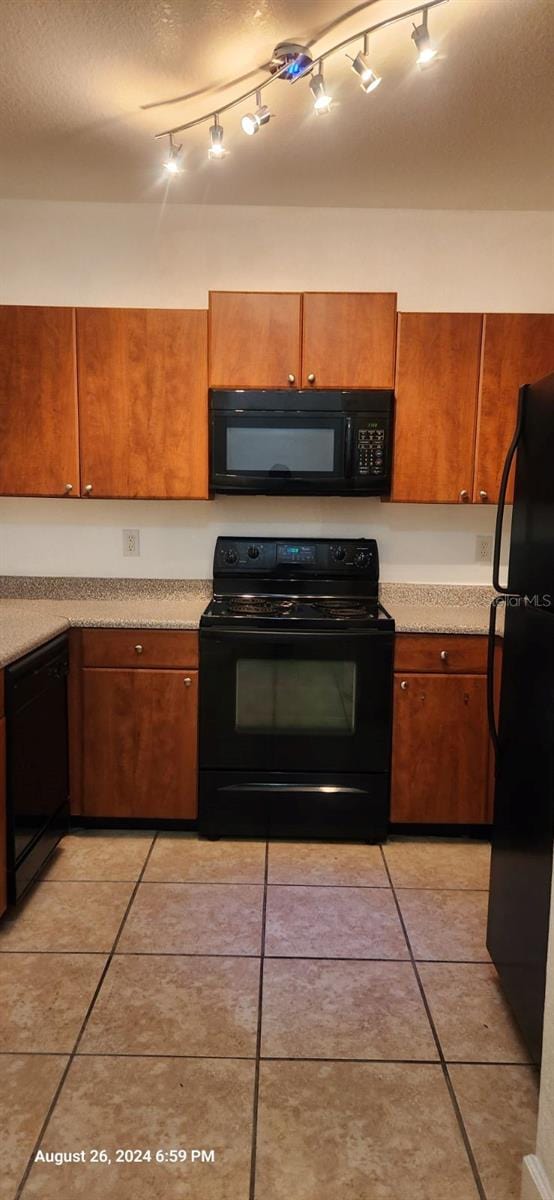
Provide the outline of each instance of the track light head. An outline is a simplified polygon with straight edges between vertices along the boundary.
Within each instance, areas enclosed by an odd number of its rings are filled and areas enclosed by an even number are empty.
[[[418,51],[417,64],[423,68],[429,65],[437,55],[437,50],[433,47],[428,30],[428,10],[422,11],[422,20],[420,26],[414,26],[411,37]]]
[[[174,176],[182,172],[182,145],[176,145],[172,133],[169,136],[169,146],[168,155],[163,165],[166,172],[169,176]]]
[[[269,122],[271,114],[268,106],[261,103],[261,92],[256,92],[256,101],[257,107],[255,113],[248,113],[244,115],[241,121],[241,126],[244,133],[251,136],[258,132],[261,127]]]
[[[382,80],[373,70],[368,62],[366,49],[364,47],[364,52],[359,52],[354,60],[352,60],[352,70],[359,76],[361,89],[368,94],[373,91],[378,87]]]
[[[224,132],[223,128],[219,123],[217,113],[214,116],[214,123],[210,127],[209,131],[210,137],[209,158],[213,160],[220,160],[227,154],[223,142],[223,138]]]
[[[324,78],[322,61],[320,60],[318,72],[314,75],[310,81],[310,89],[314,98],[314,110],[319,114],[327,113],[331,107],[331,99],[326,90]]]

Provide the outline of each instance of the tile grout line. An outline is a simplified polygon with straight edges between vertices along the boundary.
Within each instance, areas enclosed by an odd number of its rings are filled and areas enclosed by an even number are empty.
[[[261,1060],[262,1016],[266,922],[268,887],[269,857],[269,844],[267,840],[265,852],[264,883],[262,909],[261,943],[260,952],[260,972],[258,1002],[258,1017],[256,1043],[256,1053],[254,1079],[254,1090],[252,1120],[251,1160],[249,1195],[249,1200],[255,1200],[257,1143],[257,1133]]]
[[[68,1057],[67,1063],[52,1097],[40,1130],[15,1193],[14,1200],[19,1200],[27,1183],[38,1150],[44,1137],[73,1062],[80,1042],[89,1020],[113,957],[117,945],[133,903],[158,836],[155,831],[141,870],[135,883],[121,920],[110,951],[107,956],[105,964],[82,1022],[73,1048]]]
[[[198,878],[190,879],[149,879],[143,880],[144,884],[151,886],[236,886],[241,887],[260,886],[261,879],[244,880],[232,879],[215,880]],[[333,883],[289,881],[272,880],[267,882],[270,887],[284,887],[353,890],[351,889],[391,891],[391,883],[374,884],[360,883],[349,884],[333,882]],[[483,893],[487,893],[487,888],[452,887],[420,885],[398,885],[396,891],[405,891]],[[63,884],[126,883],[135,881],[128,879],[81,878],[77,879],[59,878],[48,878],[40,881],[41,884]]]
[[[390,882],[393,897],[399,919],[407,944],[411,962],[416,978],[422,1001],[436,1046],[444,1079],[472,1173],[480,1200],[487,1200],[487,1198],[473,1151],[460,1108],[448,1070],[448,1066],[443,1053],[442,1047],[419,972],[417,962],[414,956],[411,943],[382,844],[381,853],[386,872]]]

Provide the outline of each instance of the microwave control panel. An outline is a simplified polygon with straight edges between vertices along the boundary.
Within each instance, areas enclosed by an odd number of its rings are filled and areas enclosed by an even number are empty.
[[[387,438],[387,428],[385,424],[378,421],[374,421],[358,427],[355,434],[356,442],[355,475],[359,477],[376,476],[384,476],[387,470],[388,451]]]

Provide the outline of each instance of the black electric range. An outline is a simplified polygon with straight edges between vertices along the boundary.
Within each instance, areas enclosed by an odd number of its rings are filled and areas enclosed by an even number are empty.
[[[374,539],[218,538],[214,558],[214,596],[200,620],[200,833],[214,837],[225,835],[324,837],[373,840],[384,839],[388,827],[394,621],[378,601],[379,559]]]

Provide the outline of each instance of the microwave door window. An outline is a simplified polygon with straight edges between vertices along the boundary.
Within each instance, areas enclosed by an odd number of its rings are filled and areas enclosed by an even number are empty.
[[[236,688],[235,727],[237,732],[267,734],[347,736],[354,734],[356,726],[356,665],[354,661],[243,658],[236,662]]]
[[[241,425],[228,425],[226,432],[226,470],[238,475],[251,474],[285,477],[303,474],[332,475],[336,468],[336,430],[332,427],[322,425],[318,427],[255,426]]]

